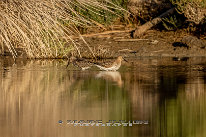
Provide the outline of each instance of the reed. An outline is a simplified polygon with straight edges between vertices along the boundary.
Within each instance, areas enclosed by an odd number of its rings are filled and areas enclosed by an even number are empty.
[[[105,15],[99,14],[99,11],[106,11],[115,14],[115,10],[122,10],[120,7],[107,0],[102,1],[94,0],[46,0],[42,1],[38,0],[4,0],[0,2],[0,39],[1,53],[8,49],[14,58],[18,56],[16,49],[22,49],[26,54],[27,58],[63,58],[67,57],[72,50],[76,50],[78,55],[81,56],[81,52],[78,46],[72,38],[71,36],[80,34],[77,28],[79,25],[84,27],[94,25],[99,25],[98,21],[93,20],[84,14],[82,14],[82,11],[89,11],[95,14],[99,17],[105,17]],[[85,44],[94,57],[95,55],[89,45]]]

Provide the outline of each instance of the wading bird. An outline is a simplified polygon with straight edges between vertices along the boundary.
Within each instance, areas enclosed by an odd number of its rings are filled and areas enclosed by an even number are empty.
[[[96,66],[97,67],[101,70],[108,71],[116,71],[121,67],[121,63],[123,60],[127,62],[122,56],[119,56],[114,62],[109,64],[107,63],[108,64],[104,64],[100,65],[99,63],[92,62],[82,58],[81,59],[79,58],[71,57],[68,62],[67,67],[68,67],[71,62],[74,66],[75,66],[81,69],[82,70],[86,70],[92,67],[92,66]]]
[[[96,66],[100,69],[106,71],[116,71],[121,67],[121,63],[123,60],[127,62],[122,56],[120,56],[111,64],[107,65],[103,65],[95,64],[95,66]]]

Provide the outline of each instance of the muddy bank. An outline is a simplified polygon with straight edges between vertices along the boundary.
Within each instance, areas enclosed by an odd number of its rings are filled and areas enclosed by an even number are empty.
[[[199,39],[195,36],[191,36],[191,34],[184,32],[186,31],[179,30],[175,32],[172,31],[168,32],[153,30],[149,30],[145,35],[137,39],[132,39],[129,32],[121,33],[108,34],[102,35],[98,35],[90,37],[84,37],[87,43],[90,45],[92,49],[96,51],[96,56],[107,58],[118,57],[116,56],[122,55],[128,57],[183,57],[206,56],[206,40],[204,39]],[[85,45],[80,48],[82,55],[82,56],[88,58],[93,56],[88,52],[88,51]],[[84,45],[82,41],[77,39],[76,38],[76,42],[78,42],[83,45]],[[188,38],[192,37],[192,40],[187,40]]]
[[[137,39],[132,39],[130,31],[120,30],[122,31],[113,31],[116,33],[96,33],[83,35],[84,39],[94,52],[95,56],[99,58],[115,58],[120,55],[127,57],[175,57],[179,58],[188,57],[201,57],[199,56],[206,57],[206,39],[204,38],[200,39],[182,30],[175,31],[164,31],[150,30],[146,32],[146,34]],[[77,37],[74,39],[78,46],[82,57],[87,58],[93,58],[93,56],[84,42]],[[23,49],[17,48],[16,50],[20,58],[26,58],[26,54],[25,54]],[[7,49],[5,52],[0,54],[2,56],[12,56]],[[78,54],[75,50],[73,55],[78,56]],[[68,58],[69,56],[72,54],[68,54]],[[192,40],[189,38],[192,37]]]

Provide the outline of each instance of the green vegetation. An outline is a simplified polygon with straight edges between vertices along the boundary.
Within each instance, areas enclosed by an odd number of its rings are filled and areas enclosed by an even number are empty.
[[[84,5],[80,3],[73,3],[72,6],[76,12],[77,12],[86,19],[88,20],[92,20],[92,22],[96,23],[98,26],[99,22],[101,25],[110,25],[117,17],[122,15],[123,17],[123,13],[122,10],[126,9],[127,5],[127,0],[114,0],[106,1],[108,0],[103,0],[101,4],[99,5]]]
[[[172,15],[172,16],[164,18],[163,19],[163,25],[166,30],[175,30],[182,26],[182,22],[183,22],[181,18],[179,18],[175,15]]]
[[[11,53],[14,58],[18,56],[15,48],[22,49],[26,53],[27,58],[63,58],[67,57],[68,53],[75,49],[80,57],[81,55],[78,46],[72,38],[72,36],[80,35],[78,28],[80,26],[86,28],[87,26],[104,24],[111,21],[115,15],[121,16],[120,11],[124,11],[118,5],[114,4],[110,1],[106,0],[101,1],[97,0],[90,0],[86,1],[78,0],[68,0],[40,1],[32,0],[28,1],[20,0],[5,0],[0,2],[0,41],[1,53],[7,50]],[[90,47],[86,44],[84,44],[88,46],[88,50],[94,54]],[[126,1],[122,0],[119,4]]]

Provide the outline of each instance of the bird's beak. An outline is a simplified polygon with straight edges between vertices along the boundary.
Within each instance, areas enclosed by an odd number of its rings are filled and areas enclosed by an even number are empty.
[[[122,59],[126,62],[129,62],[124,58]]]

